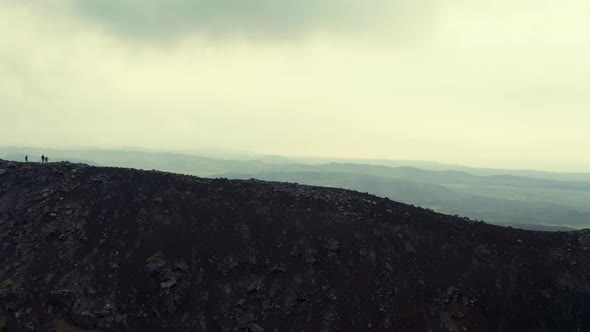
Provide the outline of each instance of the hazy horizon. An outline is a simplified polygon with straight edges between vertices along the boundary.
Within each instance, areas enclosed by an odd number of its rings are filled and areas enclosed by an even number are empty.
[[[156,154],[161,153],[176,154],[198,156],[221,160],[257,160],[266,157],[283,157],[299,163],[306,164],[346,163],[387,166],[392,167],[407,166],[420,169],[432,164],[440,167],[449,166],[451,171],[456,167],[464,167],[476,169],[487,169],[501,171],[524,171],[543,172],[561,174],[590,174],[590,171],[574,171],[540,168],[522,168],[500,167],[492,167],[488,165],[468,164],[449,162],[441,162],[436,160],[420,159],[371,158],[337,156],[333,157],[306,155],[290,155],[274,153],[262,153],[251,150],[246,150],[226,149],[210,147],[205,147],[190,149],[176,149],[156,148],[133,146],[114,146],[110,147],[92,146],[0,146],[0,150],[5,149],[16,149],[14,153],[35,155],[26,149],[47,149],[46,154],[49,156],[52,150],[61,151],[118,151],[143,152]],[[391,166],[386,162],[401,163],[399,166]],[[59,155],[58,157],[68,157]]]
[[[370,3],[360,0],[304,0],[285,2],[270,0],[142,0],[115,1],[53,0],[34,2],[10,0],[0,2],[0,113],[0,143],[5,146],[91,146],[105,148],[132,146],[164,150],[218,149],[301,157],[417,160],[480,167],[590,173],[590,111],[590,20],[590,3],[584,1],[476,0],[376,0]]]

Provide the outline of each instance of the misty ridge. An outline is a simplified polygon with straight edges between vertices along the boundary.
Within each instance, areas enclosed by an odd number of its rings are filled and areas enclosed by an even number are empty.
[[[275,155],[271,156],[242,153],[226,153],[217,151],[175,152],[159,152],[147,150],[129,150],[73,149],[69,150],[11,147],[0,148],[0,159],[23,161],[26,153],[31,161],[39,160],[39,156],[44,153],[51,157],[51,161],[66,161],[99,166],[128,167],[147,170],[158,170],[212,178],[255,179],[350,189],[373,194],[447,214],[462,216],[495,224],[533,230],[570,230],[590,227],[590,173],[567,173],[477,168],[420,161],[307,158],[292,158]]]

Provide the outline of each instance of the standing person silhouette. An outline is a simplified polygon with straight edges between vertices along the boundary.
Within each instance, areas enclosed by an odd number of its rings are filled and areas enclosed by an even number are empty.
[[[41,163],[44,163],[45,161],[45,157],[43,154],[41,157]]]
[[[49,157],[45,156],[45,163],[48,163],[48,158]]]
[[[25,158],[25,162],[28,162],[28,155],[26,155]]]

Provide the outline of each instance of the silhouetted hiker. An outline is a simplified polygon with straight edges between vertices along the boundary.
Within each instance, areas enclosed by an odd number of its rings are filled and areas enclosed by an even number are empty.
[[[43,154],[41,157],[41,162],[44,163],[45,161],[45,157]]]
[[[45,163],[48,163],[48,158],[49,157],[45,156]]]
[[[28,162],[28,155],[26,155],[25,158],[25,162]]]

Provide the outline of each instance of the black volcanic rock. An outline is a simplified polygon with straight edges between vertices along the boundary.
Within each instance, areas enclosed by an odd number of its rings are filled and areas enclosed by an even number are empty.
[[[353,191],[250,180],[207,179],[150,171],[92,167],[76,164],[19,164],[0,161],[0,330],[13,331],[123,331],[556,331],[590,331],[590,231],[546,233],[504,228],[440,214]]]

